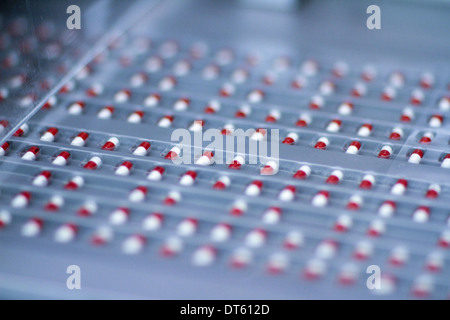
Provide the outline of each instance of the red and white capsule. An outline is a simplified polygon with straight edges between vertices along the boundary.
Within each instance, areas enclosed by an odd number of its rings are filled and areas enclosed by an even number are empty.
[[[220,73],[220,67],[214,64],[209,64],[211,65],[207,65],[202,71],[202,77],[206,80],[212,80],[218,77]]]
[[[172,257],[180,253],[183,249],[183,242],[180,238],[172,236],[165,240],[160,249],[160,254],[165,257]]]
[[[281,219],[282,210],[278,207],[271,207],[263,213],[262,217],[262,221],[267,224],[274,224],[278,223]]]
[[[402,72],[398,71],[395,71],[390,75],[388,80],[391,85],[398,88],[398,87],[402,87],[405,83],[406,81],[405,76]]]
[[[316,280],[320,278],[326,273],[327,267],[324,261],[320,259],[310,259],[306,264],[303,270],[303,277],[308,280]]]
[[[433,128],[438,128],[442,126],[444,119],[443,115],[435,114],[429,118],[428,125]]]
[[[273,123],[277,122],[281,118],[281,114],[279,110],[270,110],[269,114],[266,117],[265,121],[269,123]]]
[[[374,249],[372,243],[367,241],[361,241],[357,243],[356,242],[355,248],[353,252],[353,258],[357,260],[366,260],[371,257],[374,251]]]
[[[4,143],[4,144],[0,146],[0,157],[4,156],[7,152],[10,147],[10,144],[7,142]]]
[[[254,229],[247,234],[244,240],[246,246],[253,248],[257,248],[263,246],[265,243],[267,239],[267,231],[262,229]]]
[[[360,142],[355,140],[355,141],[350,142],[350,143],[345,152],[348,154],[358,154],[361,147],[361,143]]]
[[[260,195],[263,187],[263,182],[259,180],[254,180],[246,187],[245,192],[246,195],[249,196],[255,197]]]
[[[97,117],[100,119],[111,119],[114,114],[115,110],[115,108],[111,106],[105,106],[98,112]]]
[[[367,230],[367,235],[373,237],[378,237],[385,233],[386,230],[386,226],[384,221],[380,220],[375,220],[371,222]]]
[[[164,158],[167,159],[173,160],[178,159],[179,156],[181,152],[181,149],[177,146],[175,146],[170,149],[170,150],[165,156]]]
[[[400,121],[408,123],[413,121],[415,117],[415,115],[414,111],[410,108],[404,108],[400,117]]]
[[[217,181],[214,183],[213,188],[218,190],[222,190],[228,188],[231,183],[231,181],[229,177],[227,176],[220,176]]]
[[[158,230],[162,227],[164,220],[164,215],[161,213],[156,212],[149,215],[143,220],[142,224],[142,228],[147,231],[154,231]]]
[[[123,243],[122,244],[122,251],[124,254],[131,255],[139,254],[144,248],[147,242],[146,238],[144,236],[137,234],[133,235],[132,235],[125,239]]]
[[[362,196],[358,195],[352,195],[349,200],[346,207],[349,210],[358,210],[363,206],[364,202],[364,200]]]
[[[334,93],[336,89],[336,85],[333,81],[329,80],[324,80],[319,86],[319,91],[322,95],[326,96],[330,95]]]
[[[142,72],[140,72],[135,74],[131,77],[129,82],[131,87],[135,88],[143,86],[148,80],[148,76],[144,73]]]
[[[389,159],[393,152],[393,151],[392,147],[388,145],[384,145],[379,152],[378,155],[379,158],[388,159]]]
[[[425,95],[423,91],[419,89],[414,89],[411,94],[410,99],[410,103],[413,105],[418,105],[422,104],[425,97]]]
[[[279,167],[278,162],[271,160],[270,159],[260,170],[260,174],[263,175],[274,175],[278,173]]]
[[[230,83],[224,83],[219,90],[219,95],[223,97],[229,97],[234,95],[236,91],[236,88],[234,84]]]
[[[152,93],[145,98],[143,103],[145,107],[151,107],[149,108],[155,107],[159,105],[161,100],[161,96],[160,95],[156,93]]]
[[[246,118],[247,116],[251,114],[251,110],[250,106],[244,104],[236,111],[235,116],[237,118]]]
[[[211,240],[215,242],[224,242],[228,240],[231,236],[232,229],[231,225],[224,223],[219,223],[211,229],[210,236]]]
[[[354,109],[354,104],[351,102],[344,102],[340,104],[337,109],[338,114],[342,115],[347,116],[352,114]]]
[[[175,63],[173,67],[173,73],[177,76],[184,76],[188,74],[191,71],[192,67],[191,63],[189,61],[185,60],[180,60]]]
[[[104,92],[104,86],[100,83],[93,83],[86,91],[86,95],[92,97],[96,97],[100,95]]]
[[[424,223],[428,221],[431,213],[431,209],[429,207],[425,206],[419,206],[414,212],[412,218],[414,222],[420,223]]]
[[[413,284],[411,288],[411,294],[418,298],[425,298],[429,296],[433,291],[434,287],[434,283],[433,278],[429,275],[420,275],[415,279]]]
[[[378,215],[382,216],[380,217],[388,218],[393,216],[395,212],[396,208],[396,204],[395,202],[391,200],[386,200],[388,201],[384,201],[378,209]]]
[[[439,246],[443,248],[450,248],[450,230],[446,230],[442,232],[438,240],[438,246]]]
[[[311,204],[316,207],[324,207],[328,205],[329,199],[329,192],[324,190],[320,191],[312,198],[312,200]]]
[[[102,246],[107,244],[111,242],[112,241],[114,237],[114,233],[112,229],[110,227],[106,226],[102,226],[98,228],[97,229],[91,238],[91,244],[98,246]]]
[[[149,180],[156,181],[160,181],[165,171],[165,169],[164,168],[160,166],[156,166],[152,170],[151,169],[147,175],[147,179]]]
[[[252,262],[253,258],[253,254],[251,250],[246,248],[237,248],[232,254],[230,260],[230,265],[234,268],[238,269],[242,269],[246,267]]]
[[[217,255],[217,251],[214,247],[207,245],[206,245],[199,248],[193,253],[192,260],[193,265],[197,266],[201,266],[201,267],[210,265],[211,264],[215,261]]]
[[[184,237],[188,237],[194,235],[197,231],[198,226],[198,222],[197,219],[191,218],[187,218],[183,220],[177,225],[176,231],[178,235]]]
[[[1,229],[7,226],[11,223],[12,219],[12,216],[9,211],[4,210],[0,210],[0,229]]]
[[[148,188],[144,186],[138,186],[137,188],[133,189],[130,193],[128,197],[128,200],[132,202],[142,202],[144,201],[146,197],[148,192]]]
[[[249,103],[259,103],[263,100],[265,95],[264,91],[258,89],[254,89],[256,90],[253,90],[248,94],[247,99]]]
[[[174,120],[174,117],[171,115],[164,115],[158,122],[158,126],[163,128],[167,128],[171,126]]]
[[[14,197],[11,202],[11,206],[15,208],[24,208],[28,206],[31,199],[31,193],[27,191],[22,191],[24,192],[21,192]]]
[[[262,140],[266,139],[267,133],[267,129],[259,128],[258,128],[251,134],[250,138],[251,140],[260,141],[264,141]]]
[[[448,155],[447,153],[442,161],[441,166],[443,168],[450,168],[450,153]]]
[[[164,63],[164,60],[161,58],[157,56],[153,56],[149,58],[148,58],[145,63],[145,69],[146,71],[151,73],[159,71],[162,67]]]
[[[80,101],[76,102],[75,102],[70,105],[69,106],[67,110],[69,114],[74,115],[79,115],[83,113],[85,108],[85,103]]]
[[[445,96],[447,97],[442,97],[438,102],[438,106],[441,111],[450,111],[450,96]]]
[[[173,109],[177,111],[186,111],[189,107],[191,103],[191,100],[187,98],[182,98],[175,101],[175,103],[173,105]]]
[[[21,137],[26,136],[29,131],[29,127],[28,124],[24,123],[25,124],[21,125],[13,135],[15,137]]]
[[[95,201],[91,200],[87,200],[87,201],[83,203],[83,204],[77,211],[77,215],[81,217],[90,217],[97,213],[98,209],[98,205]]]
[[[224,135],[229,135],[227,136],[233,135],[235,128],[235,127],[232,123],[228,123],[226,124],[225,124],[221,131],[221,134]]]
[[[210,151],[205,151],[202,156],[197,159],[196,164],[206,166],[212,165],[214,161],[214,153]]]
[[[101,158],[97,156],[93,156],[84,166],[85,169],[91,170],[95,170],[99,168],[102,164],[102,162]]]
[[[49,128],[41,135],[40,140],[46,142],[54,142],[56,136],[58,132],[58,129],[54,127],[50,127],[52,128]]]
[[[409,163],[418,164],[420,163],[424,155],[424,154],[423,150],[419,149],[415,149],[411,154],[408,159],[408,161]]]
[[[430,72],[424,72],[421,77],[420,80],[420,86],[425,89],[429,89],[434,86],[435,81],[435,79],[434,75]]]
[[[394,266],[401,266],[405,264],[408,261],[409,257],[409,251],[406,247],[402,246],[397,246],[392,249],[389,259],[389,262]]]
[[[289,185],[282,189],[278,196],[278,199],[281,201],[286,202],[290,202],[294,200],[295,199],[296,187],[292,185]]]
[[[330,121],[326,128],[326,131],[335,133],[340,131],[342,125],[342,121],[339,119],[334,119]]]
[[[185,186],[192,186],[194,183],[197,177],[197,173],[194,171],[187,171],[186,173],[182,175],[180,179],[179,184]]]
[[[145,142],[140,143],[138,147],[133,151],[133,155],[141,156],[145,156],[148,154],[150,147],[151,146],[149,142],[143,141]]]
[[[431,132],[425,132],[420,139],[419,142],[423,144],[427,144],[431,143],[433,138],[434,138],[434,134]]]
[[[130,175],[132,167],[133,167],[133,163],[129,161],[123,161],[115,170],[115,174],[119,176],[126,176]]]
[[[386,101],[391,101],[396,98],[397,94],[397,90],[395,87],[391,86],[388,86],[384,88],[381,94],[381,100]]]
[[[337,281],[338,279],[339,284],[345,286],[349,286],[354,285],[358,278],[358,269],[356,265],[350,263],[342,266],[339,271]]]
[[[428,271],[433,272],[437,272],[441,271],[444,266],[445,261],[444,257],[442,253],[437,251],[436,251],[429,253],[426,259],[425,266],[427,270]]]
[[[195,120],[189,125],[188,130],[192,132],[201,132],[203,128],[204,124],[205,126],[205,121],[203,120]]]
[[[63,225],[57,229],[54,236],[54,240],[57,242],[62,243],[68,243],[74,240],[76,236],[78,231],[78,227],[74,224],[69,223]]]
[[[246,202],[243,200],[236,200],[233,204],[230,210],[231,215],[236,216],[242,216],[248,209],[248,207],[247,202]]]
[[[56,97],[57,96],[51,96],[44,104],[42,107],[42,109],[49,109],[55,106],[58,101]]]
[[[213,114],[218,112],[221,108],[221,103],[217,100],[213,100],[209,101],[207,106],[205,107],[204,112],[204,113],[209,114]]]
[[[21,230],[21,234],[26,237],[33,237],[37,236],[41,233],[44,224],[42,219],[38,218],[32,218],[29,220],[23,225]]]
[[[123,208],[118,208],[111,212],[108,219],[110,224],[115,225],[121,225],[125,224],[128,220],[129,219],[130,211],[128,208],[125,208],[121,207]]]
[[[299,138],[299,136],[298,134],[294,132],[290,132],[282,142],[284,144],[292,145],[296,143]]]
[[[358,130],[357,133],[359,136],[366,137],[370,136],[373,129],[373,128],[372,124],[366,123],[362,125],[361,126]]]
[[[59,153],[52,162],[52,164],[60,166],[64,166],[67,165],[68,161],[70,157],[71,156],[69,152],[65,151],[64,151],[60,153]]]
[[[341,78],[345,76],[348,72],[349,71],[349,67],[347,63],[342,61],[339,61],[335,63],[332,69],[332,71],[333,75],[339,78]]]
[[[67,83],[62,86],[59,92],[60,93],[67,93],[73,91],[73,90],[76,86],[76,82],[72,80],[69,80]]]
[[[434,199],[438,197],[440,197],[439,196],[441,192],[441,186],[437,184],[430,184],[426,192],[425,197],[430,199]]]
[[[366,95],[367,93],[367,88],[366,84],[361,82],[357,82],[353,87],[351,90],[351,95],[355,97],[362,97]]]
[[[144,112],[139,110],[132,112],[129,116],[128,115],[127,122],[132,123],[141,123],[143,119],[144,115]]]
[[[304,236],[301,232],[297,231],[289,231],[286,235],[284,239],[283,244],[284,248],[288,249],[289,250],[293,250],[303,246],[304,242]]]
[[[131,91],[127,89],[122,89],[115,93],[113,98],[116,103],[123,103],[128,102],[131,97]]]
[[[32,183],[34,186],[41,187],[45,187],[49,184],[51,176],[52,175],[50,171],[43,171],[38,174],[38,175],[34,177]]]
[[[108,139],[106,143],[102,146],[102,150],[112,151],[116,149],[119,144],[119,139],[116,137],[112,137]]]
[[[64,205],[65,201],[63,197],[58,195],[56,195],[51,197],[44,207],[45,210],[51,212],[55,212],[59,210]]]
[[[0,120],[0,134],[8,127],[9,123],[7,120]]]
[[[300,68],[301,73],[309,77],[316,75],[319,70],[319,63],[315,60],[311,59],[307,59],[301,63]]]
[[[64,188],[67,190],[77,190],[83,187],[85,183],[84,178],[81,176],[74,176],[65,184]]]
[[[408,185],[408,181],[405,179],[398,179],[397,181],[392,187],[390,192],[394,195],[403,195],[406,191]]]
[[[30,161],[34,161],[36,160],[38,155],[39,155],[40,150],[38,147],[34,146],[32,146],[22,155],[22,159],[25,160]]]
[[[229,164],[228,168],[230,169],[239,170],[244,165],[245,161],[244,157],[243,157],[239,155],[234,157],[232,162]]]
[[[310,167],[306,165],[302,165],[295,173],[293,176],[293,178],[300,179],[305,179],[309,177],[312,171]]]
[[[389,139],[394,140],[401,140],[403,138],[404,132],[402,128],[400,127],[394,127],[391,132],[389,136]]]
[[[331,173],[328,177],[326,181],[326,183],[331,184],[339,184],[342,180],[344,176],[343,172],[340,170],[335,170],[331,172]]]
[[[325,102],[322,96],[318,95],[314,95],[311,99],[309,104],[309,108],[312,109],[320,109],[324,106]]]
[[[301,127],[306,127],[310,124],[312,120],[310,115],[306,113],[304,113],[300,115],[296,123],[296,126]]]
[[[325,239],[319,243],[315,249],[315,253],[314,253],[317,258],[326,260],[329,259],[333,258],[337,253],[338,249],[338,243],[334,240],[329,239]]]
[[[307,86],[308,84],[308,80],[305,76],[301,75],[297,75],[292,81],[291,83],[291,87],[298,90],[303,88]]]
[[[7,88],[1,87],[0,90],[0,101],[5,100],[9,95],[9,90]]]
[[[169,91],[173,89],[176,86],[177,82],[176,78],[172,76],[167,76],[163,78],[160,81],[158,86],[161,91]]]
[[[329,144],[330,142],[328,138],[324,137],[320,137],[317,141],[315,145],[314,144],[314,148],[322,150],[325,150]]]
[[[279,274],[285,271],[289,266],[289,259],[287,255],[283,253],[275,253],[270,256],[267,263],[266,268],[267,272],[271,274]]]
[[[371,189],[375,183],[375,181],[376,181],[374,176],[370,174],[366,174],[362,179],[360,183],[359,188],[364,189]]]
[[[168,206],[172,206],[177,204],[178,203],[182,200],[182,196],[180,192],[175,190],[171,191],[170,191],[164,200],[164,202],[163,203]]]

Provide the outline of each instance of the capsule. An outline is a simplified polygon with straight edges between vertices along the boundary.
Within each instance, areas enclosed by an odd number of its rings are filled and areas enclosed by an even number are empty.
[[[165,115],[165,116],[161,118],[158,122],[158,126],[163,128],[167,128],[171,126],[174,120],[174,117],[170,115]]]
[[[278,173],[279,167],[277,162],[272,160],[269,160],[260,170],[260,174],[263,175],[274,175]]]
[[[230,178],[227,176],[222,176],[214,183],[213,188],[218,190],[222,190],[228,188],[231,182]]]
[[[408,123],[412,121],[414,119],[415,115],[414,111],[410,108],[406,108],[404,109],[403,110],[400,119],[401,122],[405,122]]]
[[[406,189],[408,185],[408,181],[404,179],[398,179],[396,183],[392,186],[391,190],[391,194],[398,195],[403,195],[406,191]]]
[[[145,63],[145,69],[146,71],[151,73],[159,71],[162,67],[164,63],[164,60],[161,58],[157,56],[153,56],[149,58],[148,58]]]
[[[429,296],[432,292],[434,288],[434,286],[433,279],[428,275],[423,275],[419,276],[415,279],[411,289],[412,296],[413,295],[418,298],[425,298]]]
[[[155,181],[159,181],[161,180],[163,175],[165,171],[165,169],[164,168],[160,166],[156,166],[148,173],[147,178],[149,180]]]
[[[115,111],[115,108],[111,106],[107,106],[103,108],[98,112],[97,117],[100,119],[111,119]]]
[[[434,134],[431,132],[425,132],[420,139],[419,142],[423,144],[427,144],[431,143],[433,138],[434,138]]]
[[[57,102],[57,98],[55,96],[51,96],[44,104],[42,107],[42,109],[49,109],[55,106]]]
[[[430,213],[431,211],[429,207],[425,206],[419,206],[414,212],[412,218],[414,222],[420,223],[424,223],[428,221],[429,219]]]
[[[125,208],[121,207],[123,208],[118,208],[113,211],[109,216],[109,223],[113,225],[121,225],[125,224],[128,220],[129,219],[130,211],[128,208]]]
[[[155,107],[159,105],[161,100],[161,96],[159,94],[155,93],[148,95],[145,99],[143,103],[145,107],[151,107],[149,108]]]
[[[15,137],[21,137],[26,136],[29,131],[29,127],[26,123],[21,126],[17,130],[13,135]]]
[[[253,133],[250,138],[253,140],[260,141],[261,141],[265,139],[267,134],[267,130],[262,128],[257,128]]]
[[[326,181],[326,183],[331,184],[336,184],[340,183],[344,176],[342,171],[340,170],[334,170],[328,177]]]
[[[276,110],[271,110],[267,116],[265,120],[265,121],[269,123],[273,123],[277,122],[281,118],[281,114],[280,111]]]
[[[209,64],[211,65],[207,65],[202,71],[202,77],[206,80],[212,80],[218,77],[220,73],[220,67],[214,64]]]
[[[365,123],[358,129],[357,133],[359,136],[366,137],[370,136],[372,131],[373,127],[371,124]]]
[[[171,148],[169,152],[165,155],[165,159],[168,159],[173,160],[178,158],[181,152],[181,149],[179,147],[175,146]]]
[[[65,224],[58,228],[55,233],[54,238],[56,242],[62,243],[66,243],[70,242],[74,240],[76,236],[78,231],[78,227],[74,224]]]
[[[92,97],[96,97],[100,95],[104,92],[104,86],[100,83],[93,83],[86,91],[86,95]]]
[[[249,103],[259,103],[263,100],[265,95],[264,91],[257,89],[255,90],[253,90],[248,94],[247,99]]]
[[[296,126],[301,127],[306,127],[310,124],[312,120],[309,114],[305,114],[305,113],[300,115],[296,123]]]
[[[194,184],[195,180],[197,177],[197,173],[194,171],[187,171],[180,179],[179,184],[185,186],[191,186]]]
[[[89,134],[85,132],[80,132],[79,134],[72,139],[71,144],[73,146],[82,147],[85,145],[87,138],[88,140]]]
[[[277,207],[271,207],[263,213],[262,220],[264,223],[269,224],[275,224],[279,222],[281,218],[282,211],[281,208]]]
[[[426,198],[434,199],[440,196],[441,189],[440,185],[436,184],[430,184],[425,195]]]
[[[192,257],[192,261],[193,265],[198,266],[207,266],[211,264],[215,261],[217,255],[217,251],[214,247],[210,246],[202,246],[195,251]]]
[[[384,88],[382,93],[381,96],[381,100],[386,101],[391,101],[396,98],[397,92],[396,88],[389,86],[388,86]]]
[[[182,199],[181,193],[177,191],[170,191],[164,200],[164,204],[168,206],[171,206],[175,205],[181,201]]]
[[[431,116],[428,122],[429,126],[433,128],[438,128],[442,126],[444,119],[442,115],[436,114]]]
[[[286,235],[284,239],[283,244],[284,248],[285,248],[289,250],[293,250],[303,246],[304,242],[304,237],[302,233],[298,231],[289,231]]]
[[[347,204],[347,209],[350,210],[359,210],[363,204],[364,202],[363,198],[359,195],[352,195],[349,200]]]
[[[183,220],[178,224],[176,231],[179,236],[186,237],[191,236],[196,233],[198,226],[198,222],[196,219],[192,218],[187,218]]]
[[[63,197],[58,195],[54,195],[56,196],[52,196],[49,201],[45,204],[44,209],[47,211],[51,212],[55,212],[57,211],[64,205],[65,201]]]
[[[130,175],[131,170],[134,164],[129,161],[124,161],[116,168],[115,173],[117,175],[122,176],[126,176]]]
[[[76,85],[75,81],[71,80],[70,79],[67,83],[62,86],[59,92],[59,93],[63,93],[61,94],[72,92]]]
[[[319,191],[312,199],[312,205],[316,207],[324,207],[328,205],[329,197],[329,192],[327,191],[321,190],[323,191]]]
[[[371,189],[372,187],[375,183],[375,177],[373,176],[374,175],[368,174],[364,176],[359,186],[359,188],[364,189]]]
[[[231,215],[236,216],[242,216],[248,209],[247,203],[245,201],[241,200],[238,200],[234,202],[230,211]]]
[[[97,229],[91,238],[91,243],[92,245],[101,246],[105,245],[109,243],[113,240],[114,236],[114,232],[111,228],[106,226],[104,226],[97,228]]]
[[[247,186],[245,190],[245,194],[248,196],[259,196],[261,193],[263,186],[263,182],[258,180],[254,180]]]
[[[338,279],[337,279],[340,285],[347,286],[353,285],[357,281],[358,275],[358,268],[353,264],[345,264],[340,270],[338,275]]]
[[[311,99],[309,104],[309,108],[314,110],[315,109],[321,109],[324,105],[325,102],[322,96],[318,95],[314,95]]]
[[[366,84],[361,82],[357,82],[353,87],[351,90],[351,95],[355,97],[362,97],[366,95],[367,93],[367,88]]]
[[[131,255],[139,254],[144,248],[147,242],[146,238],[144,236],[136,234],[137,235],[132,235],[125,239],[123,243],[122,244],[122,251],[124,254]]]
[[[450,168],[450,154],[446,154],[443,160],[442,159],[441,167],[444,168]]]
[[[294,200],[295,196],[296,190],[295,186],[289,185],[284,188],[283,188],[281,192],[279,193],[278,198],[280,201],[289,202]]]
[[[227,125],[226,123],[221,131],[221,134],[224,135],[233,135],[235,128],[233,124],[231,123],[227,123]]]
[[[229,97],[235,94],[236,90],[235,85],[231,83],[227,83],[223,84],[219,91],[219,95],[223,97]]]
[[[130,78],[130,82],[129,82],[131,87],[135,88],[143,86],[148,80],[148,76],[144,73],[142,72],[140,72],[135,74]]]
[[[349,69],[348,64],[342,61],[339,61],[335,63],[332,70],[333,75],[339,78],[341,78],[348,74]]]
[[[409,163],[418,164],[420,163],[424,155],[424,153],[423,151],[419,149],[415,149],[411,154],[409,157],[408,161]]]
[[[131,96],[131,91],[126,89],[122,89],[115,93],[114,98],[113,98],[116,103],[123,103],[128,102]]]
[[[355,140],[356,141],[352,141],[347,148],[346,151],[347,154],[358,154],[361,147],[361,143],[360,142]]]
[[[442,232],[438,240],[438,245],[443,248],[449,248],[450,246],[450,230],[446,230]]]
[[[177,62],[176,62],[174,66],[173,67],[173,71],[176,76],[184,76],[188,74],[191,70],[192,67],[190,62],[185,60],[181,60]]]
[[[244,165],[245,161],[243,157],[241,156],[235,156],[233,160],[229,165],[229,169],[239,170]]]
[[[111,137],[102,147],[102,150],[113,151],[115,150],[119,143],[119,139],[115,137]]]
[[[85,182],[83,177],[81,176],[74,176],[65,184],[64,188],[67,190],[77,190],[83,187]]]
[[[41,136],[40,140],[46,142],[53,142],[55,139],[56,134],[57,136],[58,130],[58,129],[53,127],[49,128],[41,135]]]
[[[311,169],[310,167],[306,165],[302,165],[296,172],[293,176],[293,178],[300,179],[305,179],[309,177],[311,173]]]
[[[439,252],[433,251],[435,252],[432,252],[427,256],[425,266],[428,271],[433,272],[437,272],[441,271],[444,266],[444,260],[445,262],[443,255]]]
[[[87,200],[77,211],[77,215],[81,217],[89,217],[97,213],[98,209],[98,206],[96,202],[91,200]]]
[[[332,81],[328,80],[324,80],[319,86],[319,91],[322,95],[326,96],[330,95],[334,93],[336,89],[336,84]]]
[[[147,187],[143,186],[138,186],[138,187],[132,190],[129,195],[128,200],[132,202],[143,202],[145,199],[147,195],[148,191]]]
[[[265,230],[261,229],[254,229],[247,234],[244,240],[245,244],[249,247],[254,248],[260,247],[264,245],[267,239],[267,233]]]
[[[191,101],[190,99],[186,98],[180,98],[182,99],[178,99],[173,105],[173,109],[177,111],[185,111],[189,108]]]
[[[320,259],[324,259],[325,260],[333,258],[336,254],[338,249],[338,244],[335,240],[326,239],[319,243],[315,249],[315,256]]]
[[[401,140],[403,137],[404,133],[402,128],[398,127],[394,127],[391,132],[389,139],[394,140]]]
[[[164,220],[164,215],[156,212],[151,214],[144,219],[142,223],[142,228],[147,231],[155,231],[161,228],[163,224]]]
[[[391,254],[389,258],[389,262],[394,266],[401,266],[405,264],[409,258],[409,252],[407,248],[402,246],[397,246],[399,247],[394,247],[391,252]]]
[[[31,198],[31,193],[26,191],[22,191],[24,192],[21,192],[14,197],[11,202],[11,206],[15,208],[24,208],[28,206]]]
[[[212,241],[217,242],[223,242],[227,241],[230,237],[231,235],[232,229],[231,225],[224,223],[220,223],[213,227],[210,233],[210,237]]]
[[[22,227],[21,232],[22,235],[26,237],[34,237],[40,234],[43,228],[44,223],[43,223],[42,219],[38,218],[32,218],[26,222]]]
[[[319,138],[314,146],[314,148],[322,150],[325,150],[329,144],[330,143],[329,139],[325,137],[320,137],[322,138]]]
[[[435,79],[433,74],[429,72],[426,72],[422,74],[420,81],[420,86],[425,89],[429,89],[434,85]]]
[[[57,156],[55,158],[52,162],[52,164],[60,166],[64,166],[67,165],[68,161],[70,157],[71,156],[69,152],[65,151],[63,151]]]
[[[235,117],[238,118],[246,118],[251,112],[251,108],[247,105],[242,105],[238,110],[237,112],[236,110]]]
[[[7,226],[11,223],[12,219],[11,213],[5,210],[0,210],[0,229],[1,229]]]
[[[0,147],[0,157],[4,156],[7,152],[10,147],[10,144],[7,142],[6,142],[1,146]]]
[[[205,108],[204,111],[204,113],[209,114],[213,114],[218,112],[221,108],[221,103],[217,100],[211,100]]]
[[[183,243],[182,240],[177,237],[169,237],[160,248],[160,254],[165,257],[172,257],[178,254],[182,251],[183,247]]]
[[[405,83],[406,80],[404,75],[403,73],[399,71],[395,71],[390,75],[388,80],[391,85],[395,87],[402,87]]]
[[[194,132],[201,132],[203,127],[205,123],[205,121],[203,120],[196,120],[188,127],[189,131]]]
[[[127,122],[132,123],[141,123],[143,119],[144,115],[144,113],[145,112],[137,110],[139,111],[135,111],[130,114],[127,119]]]
[[[354,248],[353,255],[354,259],[359,260],[366,260],[372,256],[373,252],[374,251],[373,246],[370,242],[364,241],[359,241],[355,246],[355,250]]]
[[[97,156],[93,156],[84,166],[84,168],[90,170],[95,170],[99,168],[101,166],[102,162],[101,158]]]
[[[8,127],[9,123],[7,120],[0,120],[0,134]]]
[[[344,102],[339,105],[337,110],[338,114],[345,116],[351,115],[353,111],[354,107],[354,104],[350,102]]]
[[[386,145],[384,146],[383,146],[378,154],[378,157],[381,158],[385,159],[389,159],[393,151],[392,147]]]
[[[316,280],[322,277],[325,273],[327,269],[326,265],[324,261],[320,259],[312,259],[307,262],[305,267],[303,271],[303,277],[307,280],[312,280],[310,281]]]
[[[293,80],[291,83],[291,88],[299,90],[307,86],[308,82],[307,78],[301,75],[297,75]]]
[[[308,59],[308,60],[303,61],[301,65],[300,66],[300,70],[302,74],[304,74],[309,77],[316,75],[319,70],[319,63],[316,61],[312,59]]]
[[[23,155],[22,158],[23,160],[32,161],[36,160],[36,159],[39,154],[40,150],[38,147],[32,146],[34,147],[30,147]]]
[[[371,222],[367,230],[367,234],[372,237],[378,237],[385,233],[386,229],[386,227],[384,221],[379,220],[375,220]]]
[[[414,105],[419,105],[423,103],[424,98],[424,94],[422,90],[418,89],[414,89],[411,94],[410,101],[411,104]]]
[[[386,218],[391,217],[394,215],[396,208],[396,204],[395,202],[391,200],[386,200],[388,201],[383,202],[379,208],[378,211],[378,215],[379,215]]]
[[[252,251],[246,248],[239,248],[235,250],[234,251],[230,259],[230,265],[234,268],[238,269],[242,269],[246,267],[252,262],[253,258],[253,256]]]
[[[0,87],[0,101],[2,101],[6,99],[9,95],[9,90],[6,88],[2,87],[1,89]]]
[[[450,96],[446,96],[448,97],[443,97],[439,100],[438,105],[439,109],[442,111],[450,111]]]
[[[288,256],[283,253],[275,253],[269,257],[268,262],[266,268],[267,272],[271,274],[279,274],[283,272],[288,268],[289,264],[289,260]]]
[[[205,151],[202,156],[198,159],[197,158],[196,164],[205,166],[209,166],[209,165],[213,164],[214,160],[214,153],[210,151]]]
[[[42,171],[36,176],[34,178],[32,182],[33,185],[39,187],[46,187],[49,183],[51,176],[52,175],[50,171]]]

